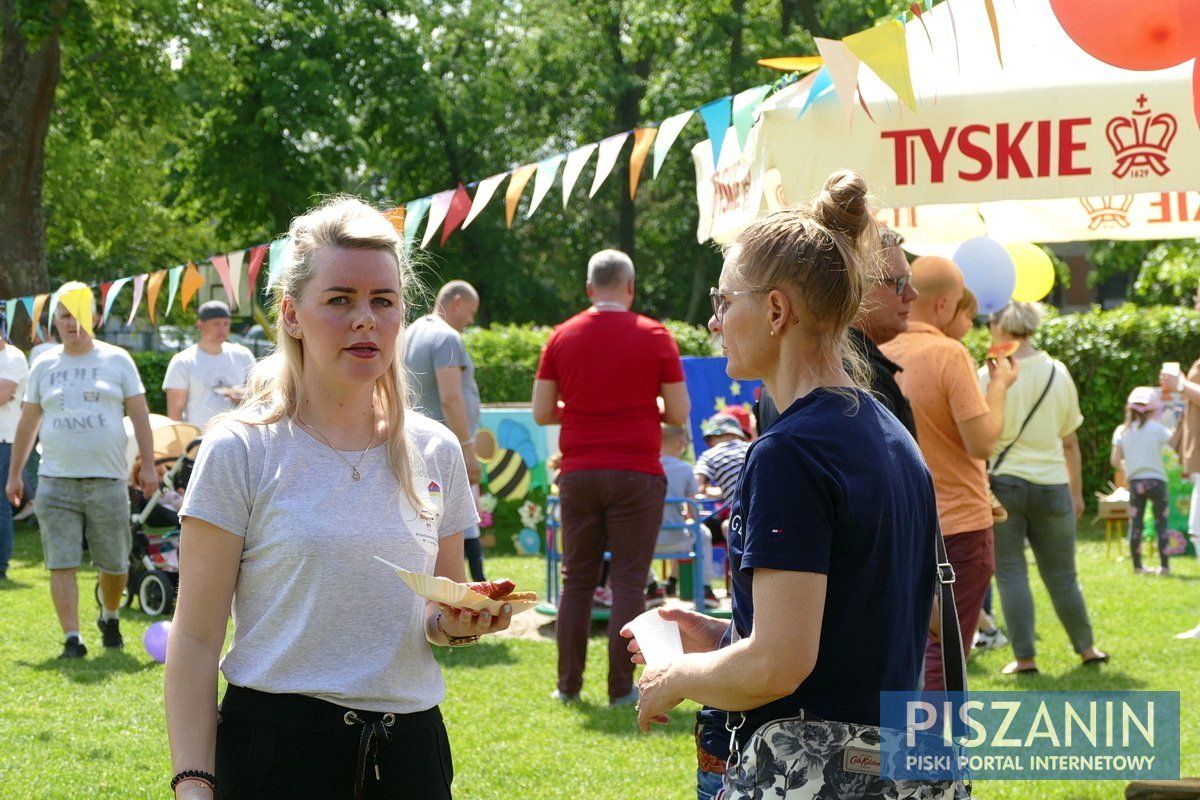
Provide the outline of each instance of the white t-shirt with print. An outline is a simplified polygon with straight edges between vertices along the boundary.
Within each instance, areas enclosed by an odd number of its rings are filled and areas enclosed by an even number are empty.
[[[433,574],[440,540],[479,521],[457,438],[444,426],[411,411],[404,416],[414,468],[421,471],[416,483],[432,513],[420,513],[408,502],[388,464],[385,444],[364,453],[337,452],[289,421],[256,426],[223,419],[205,434],[179,515],[201,519],[246,539],[233,604],[235,626],[232,643],[220,666],[231,684],[271,693],[296,693],[363,710],[408,713],[429,709],[441,701],[446,689],[424,631],[424,601],[374,555],[417,573]],[[353,464],[358,465],[361,481],[350,478]]]
[[[15,383],[16,387],[10,400],[0,405],[0,443],[12,443],[21,413],[21,406],[29,370],[24,354],[13,345],[7,344],[0,352],[0,380],[6,380]]]
[[[103,478],[128,479],[127,445],[128,437],[124,424],[125,400],[145,393],[135,364],[126,350],[94,339],[92,349],[83,355],[70,355],[61,347],[40,356],[31,367],[24,402],[41,406],[43,414],[39,433],[42,449],[38,476],[72,478]]]
[[[220,354],[207,353],[197,345],[190,346],[172,357],[163,380],[163,389],[182,389],[188,392],[184,419],[192,424],[202,428],[212,416],[233,409],[234,403],[220,391],[243,386],[250,370],[255,363],[255,358],[249,349],[239,344],[224,341]]]

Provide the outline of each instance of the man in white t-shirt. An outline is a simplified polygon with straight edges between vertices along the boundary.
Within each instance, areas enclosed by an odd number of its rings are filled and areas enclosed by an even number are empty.
[[[26,360],[23,353],[0,337],[0,475],[7,476],[13,442],[20,414],[20,407],[28,371]],[[0,581],[5,581],[13,546],[13,517],[11,504],[0,499]]]
[[[166,396],[168,417],[178,421],[186,421],[202,428],[212,416],[231,409],[237,404],[248,373],[256,361],[250,350],[241,345],[227,341],[230,331],[230,309],[224,302],[213,300],[202,304],[198,310],[196,325],[200,333],[200,341],[175,355],[169,363],[163,383]]]
[[[72,281],[60,288],[53,316],[62,346],[39,357],[30,371],[8,468],[6,497],[18,505],[24,494],[22,472],[39,432],[42,452],[38,470],[38,516],[45,563],[51,574],[50,587],[56,613],[66,639],[61,658],[82,658],[88,652],[79,630],[79,596],[76,574],[83,560],[83,537],[86,530],[91,559],[97,571],[102,612],[97,622],[105,648],[123,647],[118,618],[127,583],[131,541],[126,432],[123,416],[130,416],[142,465],[137,476],[138,488],[148,497],[158,486],[152,436],[144,389],[133,360],[124,349],[92,339],[91,325],[95,301],[88,286]]]

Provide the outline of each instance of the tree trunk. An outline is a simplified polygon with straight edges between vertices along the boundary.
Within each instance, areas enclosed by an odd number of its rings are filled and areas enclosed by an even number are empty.
[[[45,221],[42,200],[46,137],[56,89],[60,76],[60,45],[57,27],[44,39],[33,45],[27,42],[15,19],[14,0],[0,0],[0,21],[3,37],[0,58],[0,298],[13,298],[46,291],[49,283],[46,260]],[[66,2],[56,2],[50,14],[65,12]]]

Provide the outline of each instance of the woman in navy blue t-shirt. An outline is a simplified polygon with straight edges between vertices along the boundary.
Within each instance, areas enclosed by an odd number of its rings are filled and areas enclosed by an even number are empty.
[[[685,698],[701,703],[701,793],[727,753],[726,712],[745,712],[742,741],[765,722],[807,711],[823,719],[878,725],[880,691],[914,690],[918,686],[932,602],[936,508],[931,480],[915,442],[897,419],[869,394],[864,359],[849,346],[846,334],[871,283],[882,279],[877,228],[866,204],[866,186],[857,174],[835,172],[811,206],[780,211],[750,225],[728,252],[713,300],[712,331],[721,334],[731,379],[761,379],[784,413],[749,449],[728,528],[734,604],[733,625],[685,610],[661,610],[662,616],[679,621],[686,655],[664,666],[646,669],[640,679],[639,726],[645,731]]]

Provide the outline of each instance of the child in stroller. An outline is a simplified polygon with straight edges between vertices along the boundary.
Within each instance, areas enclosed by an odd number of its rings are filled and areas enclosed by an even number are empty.
[[[132,543],[126,605],[130,607],[136,597],[145,615],[154,616],[169,614],[173,609],[178,586],[178,555],[177,548],[179,528],[177,511],[189,478],[200,442],[200,430],[196,426],[163,418],[164,422],[152,419],[154,440],[155,464],[160,476],[160,483],[154,494],[144,500],[137,488],[131,488],[131,523]],[[140,464],[135,456],[132,474],[136,475]]]

